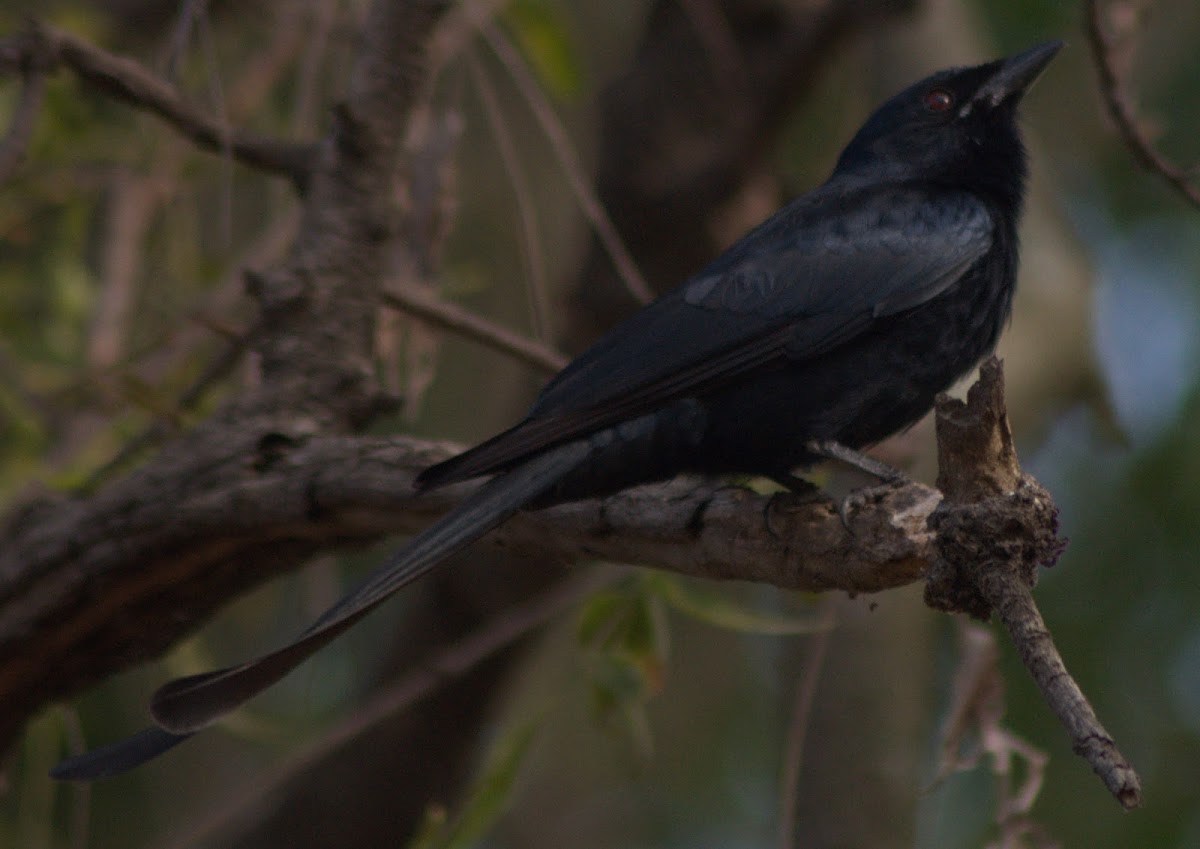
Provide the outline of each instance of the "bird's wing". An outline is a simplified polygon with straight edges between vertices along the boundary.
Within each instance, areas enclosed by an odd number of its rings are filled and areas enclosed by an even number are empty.
[[[945,192],[934,195],[912,188],[851,194],[817,190],[767,220],[700,273],[621,324],[559,374],[545,389],[524,422],[463,454],[427,470],[418,481],[421,486],[435,486],[496,471],[553,444],[577,438],[649,412],[677,398],[700,395],[778,362],[813,358],[857,336],[878,319],[918,306],[948,288],[988,251],[992,243],[992,219],[984,203],[970,194]]]

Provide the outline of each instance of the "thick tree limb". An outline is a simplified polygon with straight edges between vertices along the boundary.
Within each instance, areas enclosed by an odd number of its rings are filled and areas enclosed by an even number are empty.
[[[28,712],[134,660],[164,651],[181,634],[199,624],[221,599],[313,552],[416,529],[452,507],[469,485],[417,497],[410,486],[416,471],[448,454],[445,446],[405,439],[264,432],[257,439],[209,446],[197,465],[206,471],[185,492],[178,492],[179,477],[134,475],[108,487],[86,503],[42,504],[12,519],[0,568],[0,727],[14,729]],[[493,545],[570,561],[595,558],[639,563],[704,577],[748,579],[801,589],[870,592],[910,583],[929,573],[926,598],[935,606],[984,616],[996,609],[1052,708],[1066,724],[1077,746],[1126,807],[1140,802],[1136,778],[1065,671],[1028,592],[1039,566],[1052,563],[1061,552],[1053,503],[1036,482],[1020,473],[1003,409],[999,364],[987,363],[966,405],[943,399],[939,404],[940,486],[947,496],[919,485],[874,489],[846,525],[827,499],[759,495],[740,487],[704,485],[688,479],[519,516],[488,538]]]
[[[232,443],[198,445],[195,465],[169,474],[136,474],[108,486],[86,502],[44,501],[11,518],[0,563],[0,726],[10,734],[40,704],[69,695],[116,670],[166,651],[179,637],[197,627],[223,601],[315,553],[417,529],[452,507],[468,486],[416,497],[410,485],[416,471],[448,454],[446,447],[402,438],[333,437],[267,432]],[[844,527],[834,504],[822,499],[759,495],[739,487],[703,485],[685,480],[520,516],[487,539],[495,546],[572,561],[599,559],[639,563],[704,577],[753,580],[802,589],[872,592],[918,580],[933,555],[932,536],[923,528],[939,499],[935,491],[919,485],[883,490]]]
[[[19,508],[6,520],[0,572],[0,749],[5,748],[30,712],[140,658],[162,652],[171,641],[197,625],[204,614],[277,569],[298,563],[320,546],[308,535],[250,548],[205,522],[215,516],[204,500],[249,471],[271,465],[280,448],[317,433],[334,434],[352,431],[377,411],[381,398],[371,363],[374,326],[385,270],[394,255],[397,214],[394,197],[406,121],[423,90],[426,40],[449,4],[438,0],[398,3],[381,0],[373,5],[332,138],[312,161],[304,216],[289,260],[255,279],[263,326],[270,329],[253,340],[261,361],[261,383],[167,446],[143,467],[86,498],[46,500]],[[87,51],[75,38],[51,36],[50,58],[96,62],[95,78],[120,87],[141,84],[130,64]],[[138,525],[150,498],[179,509],[159,512],[164,537]],[[20,53],[12,41],[0,42],[0,70],[10,67]],[[147,94],[168,111],[178,103],[150,80]],[[72,653],[89,634],[100,641],[76,657]],[[166,544],[147,560],[125,559],[140,549],[147,556],[157,544]],[[206,579],[200,579],[196,567],[213,569]],[[201,541],[215,531],[213,548]],[[145,638],[160,628],[165,639]]]

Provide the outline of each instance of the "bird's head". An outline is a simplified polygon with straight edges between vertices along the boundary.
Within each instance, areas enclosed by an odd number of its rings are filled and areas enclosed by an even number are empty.
[[[1024,93],[1063,46],[1061,41],[1047,42],[1015,55],[973,67],[942,70],[924,79],[891,98],[873,113],[842,153],[834,175],[874,179],[917,180],[975,189],[1016,210],[1020,205],[1026,171],[1025,153],[1016,124],[1016,107]]]

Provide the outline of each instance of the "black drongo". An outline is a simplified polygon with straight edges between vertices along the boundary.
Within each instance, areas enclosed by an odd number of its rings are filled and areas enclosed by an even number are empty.
[[[1056,41],[986,65],[938,72],[891,98],[870,117],[847,146],[828,181],[782,208],[694,276],[620,324],[550,381],[522,423],[419,476],[418,487],[429,488],[485,475],[492,477],[445,517],[417,537],[288,646],[237,667],[171,681],[155,694],[151,710],[158,725],[130,739],[66,761],[54,771],[59,778],[88,779],[123,771],[167,750],[277,681],[399,589],[522,509],[602,494],[683,472],[756,474],[783,479],[821,454],[823,445],[861,449],[909,426],[931,409],[935,396],[972,369],[995,345],[1010,313],[1017,266],[1017,231],[1026,174],[1026,158],[1014,112],[1023,93],[1062,46]]]

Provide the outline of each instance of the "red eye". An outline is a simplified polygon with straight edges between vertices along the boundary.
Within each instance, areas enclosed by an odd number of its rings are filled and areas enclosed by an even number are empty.
[[[923,103],[926,109],[931,112],[943,112],[951,108],[954,103],[954,98],[952,94],[944,89],[939,88],[928,91],[923,98]]]

